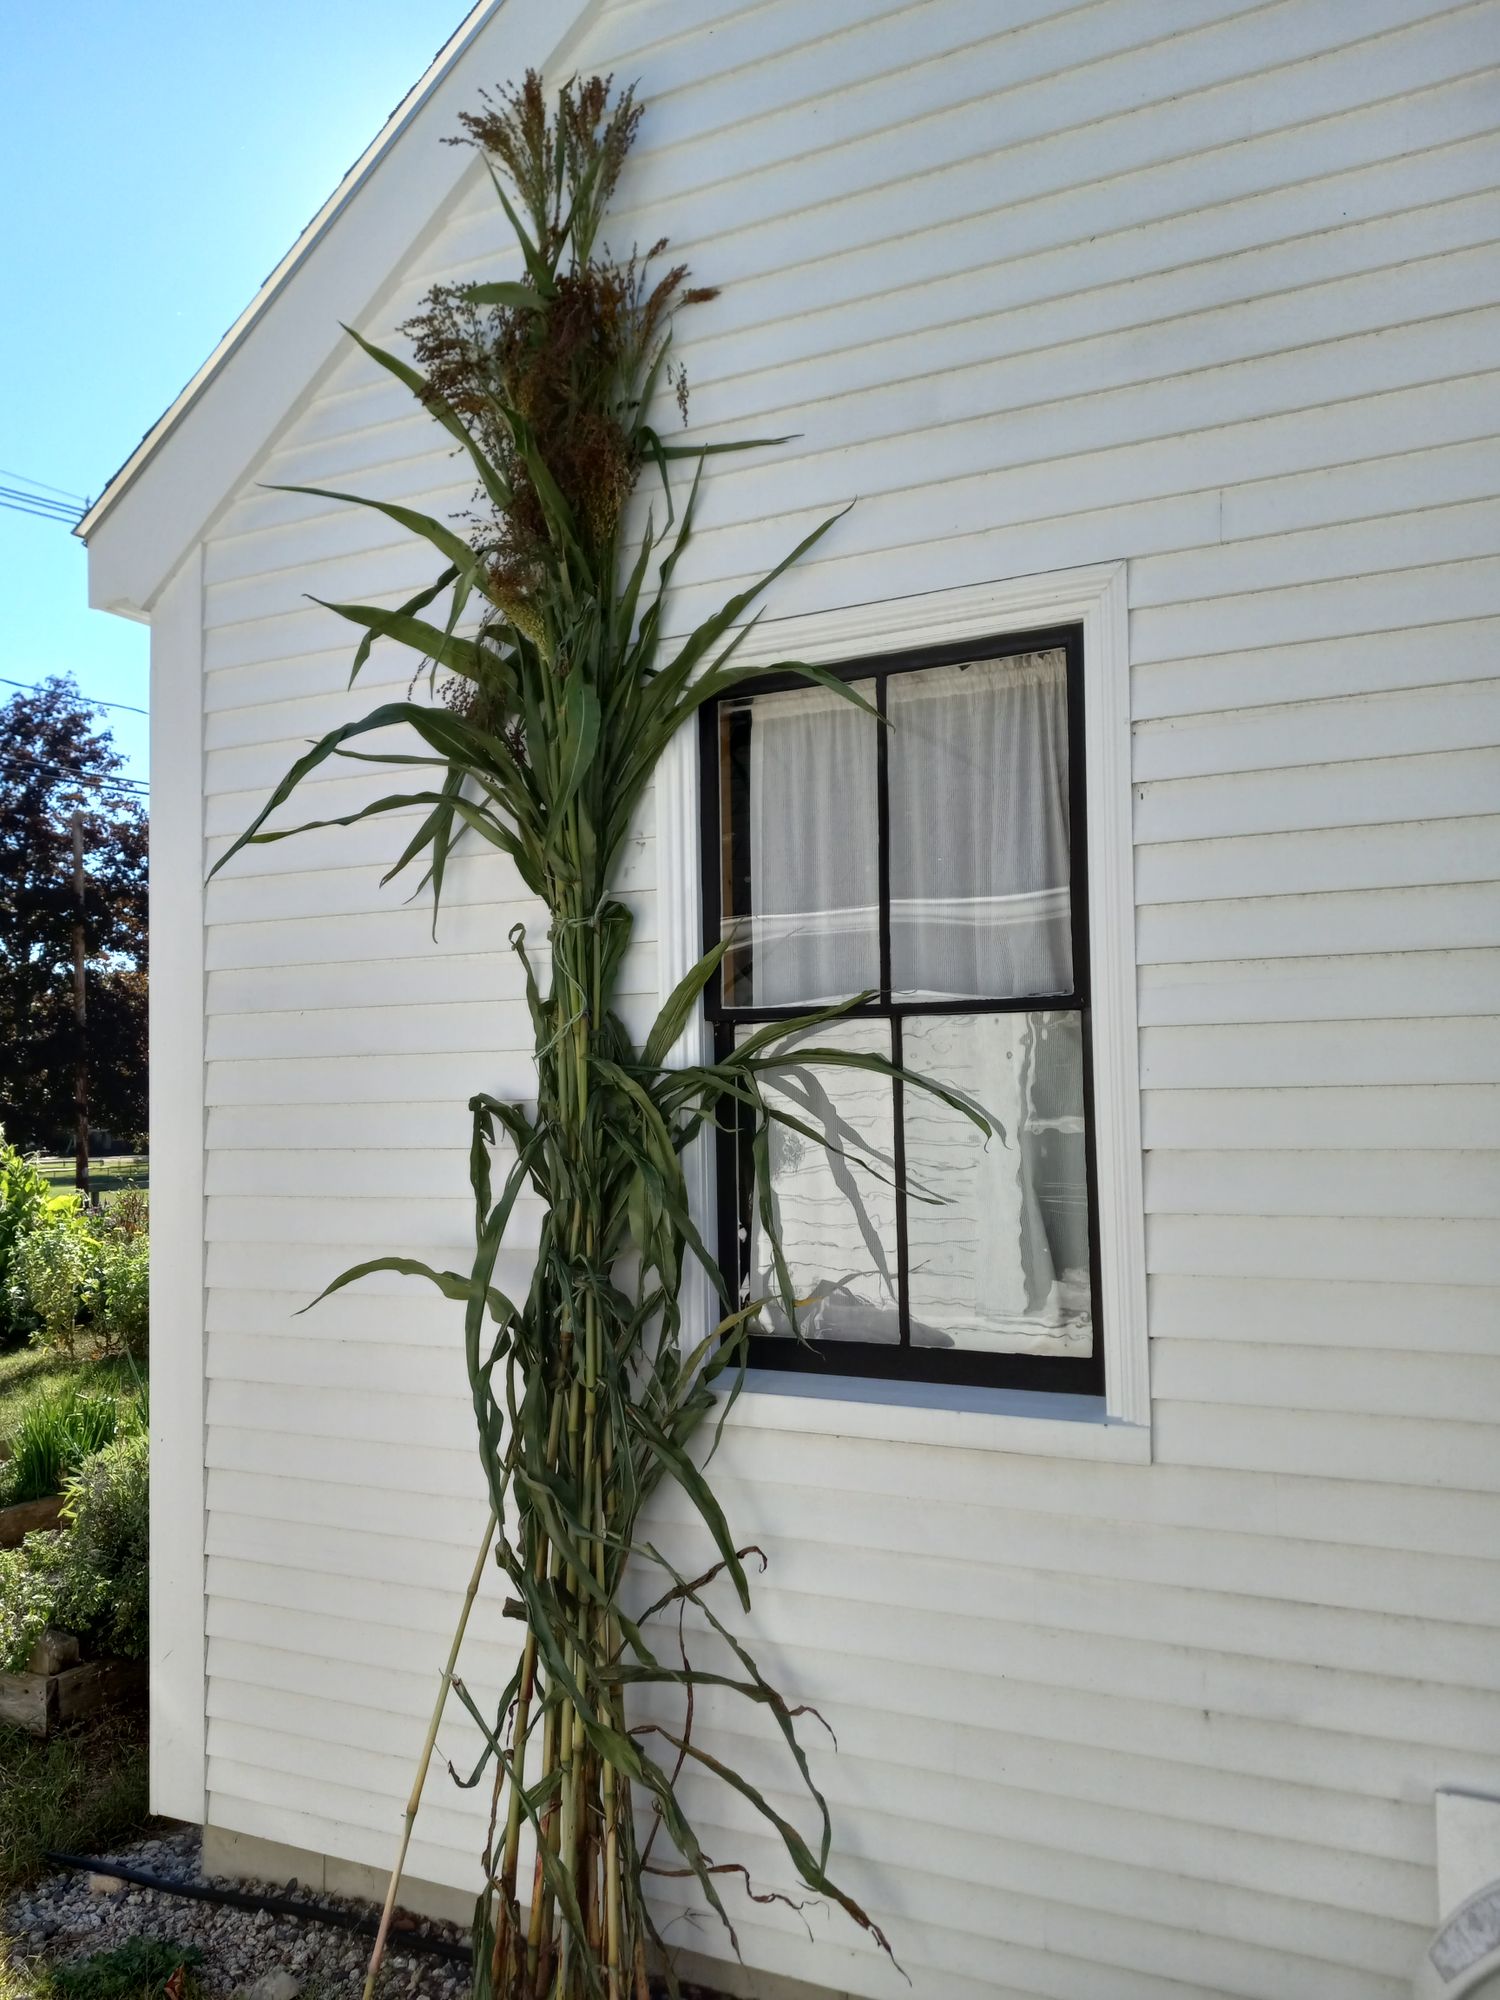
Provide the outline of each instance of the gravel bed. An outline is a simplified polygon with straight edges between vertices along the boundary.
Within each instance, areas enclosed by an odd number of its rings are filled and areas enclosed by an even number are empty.
[[[212,1905],[77,1872],[63,1871],[0,1904],[0,1933],[10,1941],[12,1969],[22,1973],[29,1959],[58,1963],[117,1947],[135,1936],[158,1937],[197,1947],[204,1957],[197,1973],[212,2000],[356,2000],[361,1993],[372,1939],[296,1918]],[[470,1985],[468,1965],[403,1948],[400,1930],[392,1933],[377,1990],[381,2000],[462,2000]],[[254,1891],[257,1885],[203,1875],[198,1829],[187,1828],[135,1843],[106,1857],[168,1880]],[[294,1881],[269,1890],[352,1912],[378,1914],[377,1906],[354,1899],[305,1891]],[[425,1935],[467,1944],[466,1929],[423,1918],[408,1926]],[[721,2000],[707,1989],[683,1985],[683,2000]]]

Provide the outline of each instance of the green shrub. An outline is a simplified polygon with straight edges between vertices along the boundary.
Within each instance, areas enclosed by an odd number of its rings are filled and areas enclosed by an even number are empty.
[[[11,1283],[13,1258],[18,1241],[44,1225],[46,1220],[74,1206],[73,1196],[54,1195],[42,1170],[13,1147],[5,1144],[0,1132],[0,1348],[16,1345],[34,1330],[36,1322],[25,1288],[13,1290]]]
[[[79,1206],[67,1196],[64,1207],[46,1216],[38,1225],[19,1233],[12,1251],[8,1289],[12,1313],[29,1317],[34,1340],[73,1351],[91,1294],[97,1284],[98,1245]]]
[[[125,1415],[113,1393],[85,1391],[77,1382],[69,1382],[56,1389],[35,1394],[23,1408],[12,1438],[12,1456],[0,1470],[0,1502],[6,1504],[42,1498],[61,1492],[68,1478],[85,1459],[110,1444],[120,1429],[141,1427],[131,1407]]]
[[[72,1354],[80,1346],[107,1355],[125,1354],[142,1360],[147,1352],[149,1319],[149,1241],[145,1192],[129,1189],[119,1201],[102,1210],[88,1211],[71,1195],[50,1197],[39,1217],[17,1233],[10,1252],[5,1288],[5,1310],[11,1324],[30,1333],[37,1342]]]
[[[142,1658],[147,1653],[149,1609],[149,1441],[144,1433],[136,1429],[82,1462],[68,1483],[64,1510],[67,1581],[59,1621],[97,1649],[124,1658]]]
[[[24,1672],[34,1647],[48,1626],[59,1623],[58,1610],[62,1593],[63,1562],[62,1535],[32,1534],[15,1549],[0,1550],[0,1672]]]
[[[130,1658],[143,1658],[147,1650],[149,1606],[149,1456],[146,1436],[136,1429],[85,1460],[68,1482],[62,1532],[30,1535],[16,1550],[0,1551],[0,1671],[22,1671],[38,1638],[49,1624],[74,1632],[90,1651]]]
[[[100,1233],[93,1290],[88,1301],[91,1327],[105,1353],[126,1353],[138,1359],[146,1358],[149,1326],[149,1240],[146,1235],[112,1227]]]

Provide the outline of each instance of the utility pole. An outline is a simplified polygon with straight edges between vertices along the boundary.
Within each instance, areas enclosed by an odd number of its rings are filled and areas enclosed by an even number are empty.
[[[85,912],[86,874],[84,863],[83,811],[80,805],[72,810],[71,825],[74,866],[74,888],[73,961],[76,1038],[74,1090],[75,1106],[75,1187],[90,1200],[88,1079]]]

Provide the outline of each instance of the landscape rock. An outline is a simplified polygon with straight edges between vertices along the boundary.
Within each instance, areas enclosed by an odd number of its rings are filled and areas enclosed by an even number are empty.
[[[302,1991],[303,1981],[288,1971],[277,1968],[264,1974],[242,1990],[242,2000],[297,2000]]]
[[[371,1938],[299,1918],[247,1911],[125,1884],[116,1877],[72,1871],[55,1875],[0,1903],[0,1992],[27,1995],[35,1984],[25,1976],[28,1958],[56,1964],[118,1947],[137,1935],[160,1938],[202,1953],[196,1976],[209,2000],[360,2000]],[[413,1948],[420,1937],[467,1946],[467,1928],[425,1919],[410,1919],[392,1932],[375,2000],[467,2000],[471,1984],[467,1962]],[[178,1827],[106,1857],[169,1882],[205,1884],[198,1830]],[[296,1891],[308,1901],[372,1917],[378,1906],[351,1898]],[[722,2000],[704,1989],[683,1985],[682,2000]],[[4,1938],[13,1941],[7,1986]],[[254,1885],[226,1881],[219,1885],[243,1890]]]

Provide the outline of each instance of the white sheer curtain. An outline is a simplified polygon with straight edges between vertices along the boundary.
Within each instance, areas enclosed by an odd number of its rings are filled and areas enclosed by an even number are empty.
[[[892,992],[896,1000],[1003,1000],[1072,992],[1068,719],[1065,653],[1060,649],[890,675],[887,683]],[[905,1023],[905,1065],[957,1086],[990,1112],[997,1131],[987,1145],[968,1121],[917,1088],[904,1091],[909,1299],[913,1343],[995,1351],[1088,1352],[1091,1341],[1081,1052],[1076,1015],[1033,1013],[910,1016]],[[747,790],[750,906],[736,929],[752,946],[751,1005],[814,1005],[879,986],[878,723],[835,695],[815,689],[752,698]],[[798,1117],[851,1149],[844,1160],[783,1127],[771,1136],[771,1186],[798,1294],[812,1297],[805,1330],[818,1338],[895,1339],[894,1202],[853,1163],[855,1133],[890,1174],[893,1100],[883,1080],[842,1070],[787,1081]],[[751,1281],[757,1293],[769,1288],[768,1252],[753,1210],[749,1220]],[[818,1038],[885,1047],[885,1023],[850,1023]]]
[[[749,807],[753,1005],[783,1005],[848,997],[879,985],[876,733],[880,725],[868,713],[825,689],[812,688],[752,700]],[[874,684],[860,684],[859,692],[874,706]]]
[[[1056,651],[892,675],[888,683],[892,983],[897,998],[1002,998],[1067,993],[1072,985],[1069,877],[1068,721],[1065,655]],[[879,984],[876,722],[851,704],[819,688],[754,698],[749,768],[750,934],[754,1005],[796,1004],[845,997]]]
[[[892,676],[888,682],[892,984],[897,997],[1003,998],[1067,993],[1072,988],[1066,656],[1060,650]]]

